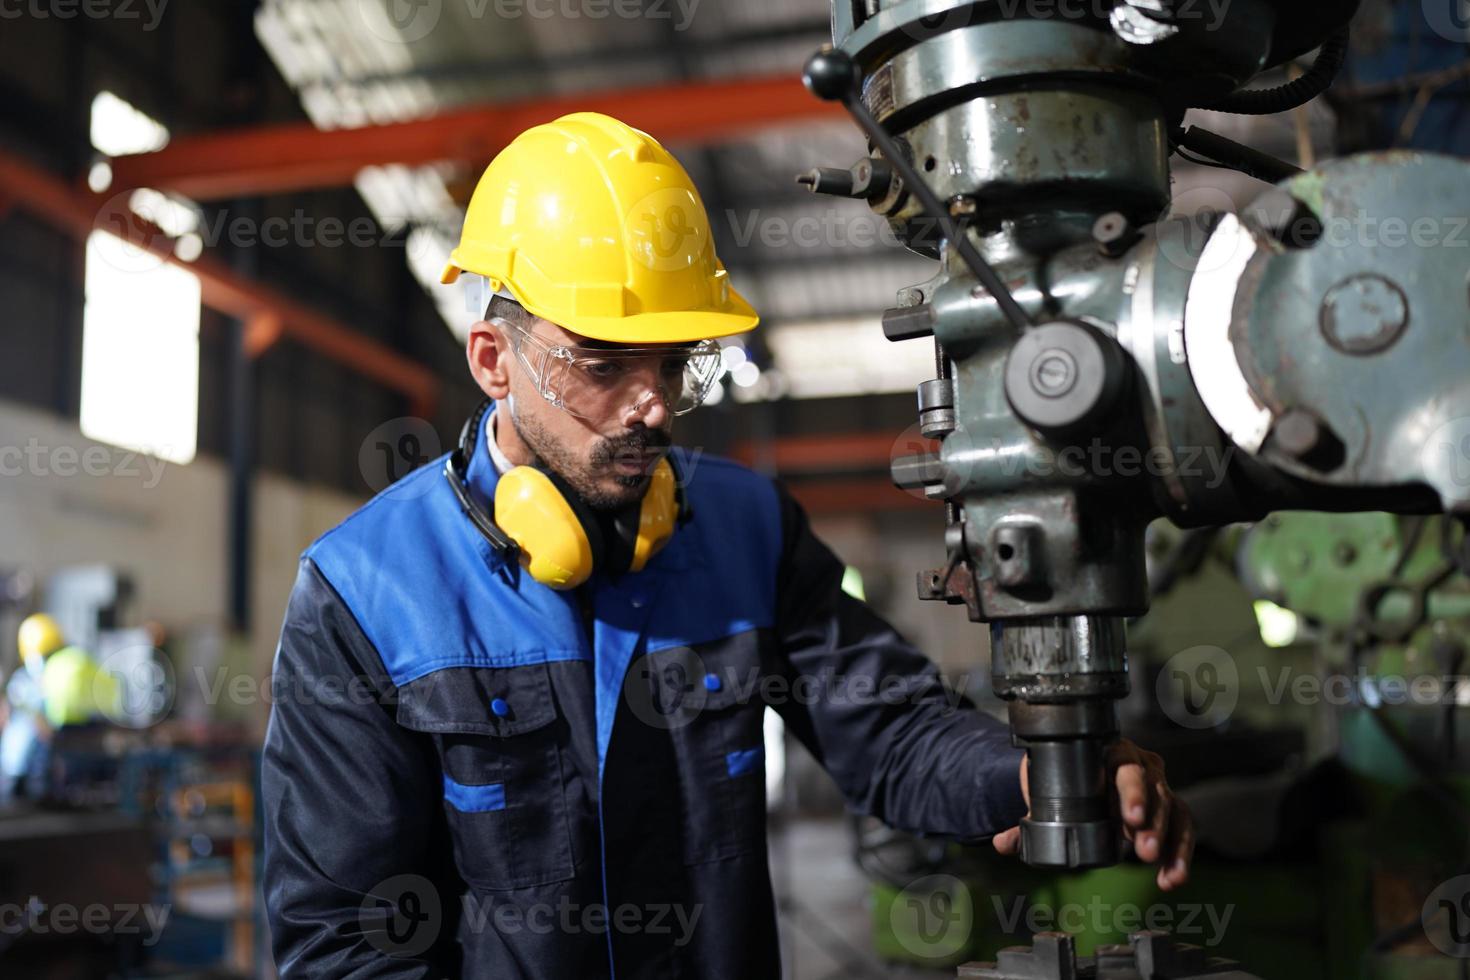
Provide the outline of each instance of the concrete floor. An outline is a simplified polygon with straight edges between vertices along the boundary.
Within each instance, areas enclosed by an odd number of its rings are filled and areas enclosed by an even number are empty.
[[[770,839],[772,877],[777,896],[785,980],[954,980],[955,970],[932,970],[883,963],[872,951],[868,882],[852,861],[850,833],[842,819],[816,820],[807,819],[772,828]]]

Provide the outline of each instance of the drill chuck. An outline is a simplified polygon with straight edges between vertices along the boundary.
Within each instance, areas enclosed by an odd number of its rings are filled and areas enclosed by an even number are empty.
[[[1031,813],[1021,824],[1021,857],[1031,866],[1076,869],[1109,866],[1119,860],[1121,832],[1106,775],[1106,752],[1119,735],[1115,701],[1128,693],[1123,624],[1120,618],[1103,616],[1063,616],[1001,622],[993,625],[992,654],[995,692],[1007,700],[1013,740],[1029,752],[1028,783]]]
[[[1056,704],[1010,702],[1010,719],[1015,742],[1028,748],[1031,815],[1021,823],[1021,856],[1031,866],[1082,869],[1113,865],[1119,860],[1119,827],[1112,811],[1111,792],[1106,780],[1105,753],[1117,736],[1116,714],[1112,700],[1092,699]]]

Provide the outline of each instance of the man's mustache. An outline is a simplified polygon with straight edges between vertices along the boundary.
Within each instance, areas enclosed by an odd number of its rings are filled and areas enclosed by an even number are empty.
[[[672,445],[671,435],[663,430],[648,429],[635,431],[622,436],[605,439],[596,446],[591,455],[591,461],[598,465],[606,465],[622,459],[637,461],[642,461],[653,452],[663,456]]]

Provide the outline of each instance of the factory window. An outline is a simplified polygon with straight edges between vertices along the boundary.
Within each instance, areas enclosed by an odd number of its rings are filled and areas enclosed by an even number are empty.
[[[780,389],[769,394],[785,394],[795,398],[818,398],[912,391],[918,383],[934,376],[933,346],[924,344],[891,344],[870,318],[852,318],[783,323],[769,328],[764,339],[771,351],[776,375],[780,380]],[[757,392],[768,383],[759,373],[750,380]],[[733,374],[737,385],[742,380]]]
[[[177,463],[191,462],[196,452],[199,366],[200,282],[196,275],[167,263],[160,255],[118,236],[145,226],[132,220],[135,215],[180,243],[196,231],[196,210],[190,204],[144,188],[132,192],[115,222],[117,235],[99,229],[87,241],[80,422],[84,436],[147,453]],[[91,138],[95,150],[109,156],[158,150],[169,141],[168,129],[114,94],[99,92],[91,107]],[[94,171],[88,181],[100,192],[110,181],[110,174]]]
[[[90,134],[93,147],[103,154],[113,156],[154,151],[167,144],[169,137],[168,129],[110,91],[102,91],[94,99],[91,107]]]
[[[81,429],[88,438],[142,451],[173,462],[188,463],[196,452],[199,366],[200,281],[194,274],[153,258],[105,231],[91,234],[87,243],[81,398]]]

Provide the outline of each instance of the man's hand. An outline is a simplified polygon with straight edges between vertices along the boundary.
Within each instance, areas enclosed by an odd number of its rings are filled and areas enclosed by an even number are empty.
[[[1114,782],[1125,835],[1134,845],[1135,854],[1145,862],[1161,864],[1156,880],[1161,890],[1168,891],[1186,884],[1195,841],[1191,817],[1185,804],[1174,796],[1166,781],[1163,760],[1156,754],[1142,749],[1127,739],[1120,739],[1109,748],[1106,763]],[[993,837],[993,846],[1000,854],[1013,855],[1019,851],[1020,829],[1018,825]],[[1023,758],[1020,771],[1022,792],[1029,808],[1029,759]]]

